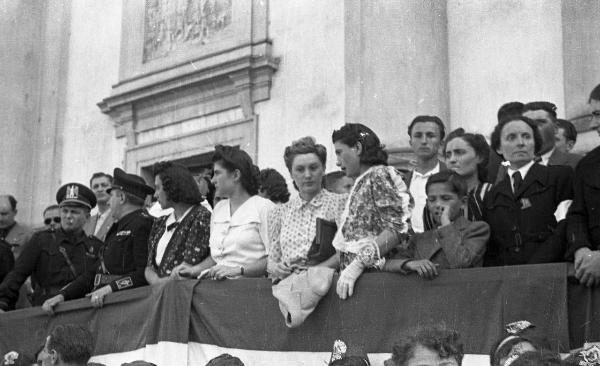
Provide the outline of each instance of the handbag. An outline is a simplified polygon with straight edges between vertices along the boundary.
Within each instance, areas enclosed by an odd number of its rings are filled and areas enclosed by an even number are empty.
[[[307,317],[313,312],[322,297],[327,294],[332,284],[333,280],[334,269],[320,266],[310,267],[305,271],[298,273],[293,273],[272,287],[273,296],[279,301],[280,310],[285,320],[286,326],[293,328],[297,327],[302,324]]]
[[[316,218],[316,235],[310,248],[307,255],[307,263],[310,267],[316,265],[328,259],[337,252],[336,251],[332,244],[337,230],[337,226],[335,222],[326,220],[321,218]]]

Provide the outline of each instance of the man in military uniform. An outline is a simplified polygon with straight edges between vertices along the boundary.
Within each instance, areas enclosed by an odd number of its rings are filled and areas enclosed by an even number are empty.
[[[48,299],[56,295],[66,285],[74,280],[96,263],[98,253],[102,244],[98,239],[86,236],[82,228],[89,217],[91,208],[95,206],[96,200],[92,191],[84,185],[77,183],[70,183],[61,187],[58,191],[56,197],[61,209],[61,227],[58,231],[47,230],[35,233],[31,240],[26,244],[17,260],[13,269],[5,278],[0,285],[0,312],[13,309],[19,293],[19,288],[31,274],[34,290],[32,303],[35,307],[43,304],[44,308],[52,308],[52,303],[46,303]]]
[[[144,179],[136,175],[126,173],[117,167],[114,171],[114,180],[111,187],[107,191],[110,195],[109,205],[115,222],[108,231],[105,241],[105,245],[101,252],[99,261],[96,266],[62,289],[55,300],[59,302],[79,298],[92,291],[91,298],[92,305],[98,307],[102,306],[104,298],[107,294],[117,291],[147,285],[144,274],[148,253],[148,240],[154,219],[144,209],[145,197],[154,193],[154,189],[145,184]]]

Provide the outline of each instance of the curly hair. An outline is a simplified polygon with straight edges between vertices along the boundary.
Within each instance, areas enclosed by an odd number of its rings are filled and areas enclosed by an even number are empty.
[[[341,142],[350,147],[354,146],[358,143],[361,143],[362,149],[360,156],[360,163],[370,166],[379,165],[388,165],[388,153],[384,150],[385,146],[380,141],[377,135],[368,127],[359,123],[347,123],[338,130],[335,130],[332,135],[332,143]]]
[[[58,325],[53,329],[49,335],[48,344],[48,349],[56,351],[64,363],[72,364],[86,364],[89,360],[93,351],[93,338],[90,332],[85,328],[79,325],[69,324],[65,324],[63,325]]]
[[[461,365],[464,354],[462,342],[460,340],[460,335],[455,331],[447,329],[441,326],[430,327],[418,329],[413,335],[403,337],[398,343],[393,346],[391,359],[395,366],[405,366],[414,355],[414,351],[419,345],[432,351],[437,353],[440,358],[447,358],[454,357],[458,364]]]
[[[522,116],[508,116],[508,117],[500,121],[495,127],[492,133],[491,138],[491,147],[497,154],[501,156],[498,152],[501,142],[501,133],[504,127],[507,124],[514,121],[521,121],[527,124],[531,128],[533,132],[534,144],[534,153],[537,155],[542,147],[543,143],[542,137],[537,127],[536,123],[532,120],[526,117]]]
[[[180,164],[167,161],[155,163],[153,167],[153,175],[154,177],[158,176],[161,180],[163,188],[169,200],[175,203],[181,203],[194,205],[198,204],[202,201],[202,197],[198,187],[192,175],[187,168]]]
[[[218,163],[225,169],[230,172],[234,172],[235,170],[239,170],[241,175],[240,182],[243,188],[251,195],[257,195],[260,185],[260,171],[258,167],[252,163],[252,160],[249,155],[238,147],[223,145],[216,145],[212,160],[213,163]]]
[[[480,182],[484,182],[487,181],[487,166],[489,162],[489,156],[490,148],[484,136],[480,134],[466,133],[463,128],[458,128],[449,134],[446,139],[444,147],[444,155],[445,157],[447,144],[452,140],[456,138],[460,138],[472,148],[474,149],[475,153],[481,160],[477,167],[477,172]]]
[[[290,195],[287,184],[284,177],[278,172],[274,169],[270,168],[267,168],[260,171],[260,190],[265,192],[269,199],[275,203],[284,203],[288,202]]]
[[[326,147],[320,144],[317,144],[315,138],[311,136],[306,136],[294,141],[293,141],[291,145],[286,147],[284,153],[284,161],[287,168],[291,172],[294,159],[297,155],[308,154],[312,153],[316,155],[322,164],[325,169],[326,161],[327,151]]]

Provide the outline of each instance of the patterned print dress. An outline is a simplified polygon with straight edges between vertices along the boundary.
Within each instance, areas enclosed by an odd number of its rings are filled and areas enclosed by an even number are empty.
[[[339,228],[334,241],[334,245],[340,252],[340,269],[344,269],[357,255],[350,250],[352,246],[347,243],[367,238],[375,238],[387,229],[397,235],[401,242],[406,240],[409,229],[409,220],[411,213],[409,193],[400,173],[391,166],[376,165],[370,168],[357,179],[349,195],[342,218],[342,224]]]

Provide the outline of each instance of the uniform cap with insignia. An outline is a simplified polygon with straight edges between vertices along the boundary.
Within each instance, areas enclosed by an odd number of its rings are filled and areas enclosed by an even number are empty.
[[[68,183],[59,188],[57,192],[56,197],[57,202],[61,207],[66,206],[83,206],[91,209],[96,206],[97,201],[95,196],[92,190],[84,185],[79,183]]]
[[[115,168],[113,174],[114,179],[111,188],[107,189],[107,194],[113,189],[118,189],[133,195],[142,199],[144,199],[149,195],[154,194],[154,189],[146,184],[145,180],[141,177],[137,175],[127,173],[119,168]]]

